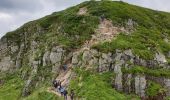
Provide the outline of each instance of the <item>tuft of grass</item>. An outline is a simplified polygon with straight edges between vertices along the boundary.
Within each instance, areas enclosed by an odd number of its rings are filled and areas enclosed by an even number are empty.
[[[140,66],[133,66],[133,67],[129,69],[123,68],[122,69],[123,72],[125,73],[140,74],[144,74],[153,76],[158,77],[168,77],[169,79],[170,75],[170,70],[164,69],[150,69],[146,67]]]
[[[152,81],[149,81],[148,86],[148,88],[146,90],[146,94],[149,96],[156,96],[160,94],[160,93],[164,93],[165,91],[165,89],[159,84]]]

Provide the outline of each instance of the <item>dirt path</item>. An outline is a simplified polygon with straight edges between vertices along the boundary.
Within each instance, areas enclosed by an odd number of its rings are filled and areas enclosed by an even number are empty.
[[[85,42],[81,49],[83,50],[84,49],[91,49],[89,48],[96,44],[106,42],[106,41],[111,42],[112,40],[112,39],[116,38],[119,33],[123,32],[127,32],[128,31],[123,28],[124,27],[119,27],[113,26],[112,21],[105,19],[103,21],[101,20],[99,25],[98,28],[98,30],[97,28],[95,34],[93,34],[91,40]]]
[[[68,67],[66,71],[62,70],[59,75],[56,79],[56,80],[60,80],[61,82],[61,86],[64,86],[62,87],[67,88],[71,79],[72,75],[72,69],[70,68],[72,68],[71,64],[68,64]],[[54,87],[49,87],[48,89],[47,87],[47,92],[49,92],[55,94],[60,97],[61,97],[61,94],[60,93],[56,91]],[[68,97],[67,95],[67,100],[71,100],[69,95]]]
[[[62,97],[60,93],[55,91],[55,89],[53,88],[47,88],[47,92],[52,93],[60,97]],[[70,96],[67,96],[67,100],[71,100]]]
[[[126,31],[123,27],[121,28],[122,27],[117,27],[113,26],[112,21],[105,19],[102,21],[100,21],[100,23],[98,27],[98,29],[96,29],[96,33],[93,35],[92,36],[91,40],[85,42],[83,46],[79,49],[74,52],[76,52],[85,51],[83,50],[87,49],[89,50],[92,45],[93,47],[93,45],[101,42],[110,41],[115,38],[118,34],[122,32],[126,32]],[[60,80],[61,81],[61,85],[65,88],[67,88],[72,77],[73,77],[72,72],[72,65],[70,64],[67,65],[68,67],[66,71],[61,70],[58,77],[57,76],[56,80]],[[55,94],[59,96],[61,96],[61,94],[57,92],[51,87],[50,86],[47,90],[47,91]],[[80,16],[82,14],[85,14],[87,12],[86,8],[81,8],[79,12]],[[68,95],[68,100],[70,100],[70,98]]]

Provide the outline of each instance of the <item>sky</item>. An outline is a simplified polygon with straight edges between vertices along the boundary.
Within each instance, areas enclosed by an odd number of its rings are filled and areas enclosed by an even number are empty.
[[[29,21],[30,21],[43,17],[43,16],[51,14],[51,13],[63,10],[71,6],[77,5],[78,4],[87,0],[0,0],[0,37],[1,37],[6,34],[6,32],[12,31],[19,27],[25,23]],[[163,11],[170,12],[170,8],[169,3],[170,5],[170,0],[120,0],[122,1],[141,6],[157,10]]]

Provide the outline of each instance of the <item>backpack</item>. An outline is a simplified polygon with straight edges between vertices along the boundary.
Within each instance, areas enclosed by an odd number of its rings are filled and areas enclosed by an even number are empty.
[[[62,94],[65,90],[63,87],[61,87],[60,91]]]

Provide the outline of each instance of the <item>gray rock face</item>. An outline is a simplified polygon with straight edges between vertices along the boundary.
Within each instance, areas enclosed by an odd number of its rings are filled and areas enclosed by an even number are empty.
[[[116,64],[114,67],[114,71],[116,75],[115,78],[115,88],[120,91],[122,91],[122,78],[121,65],[123,63],[118,63],[120,64]]]
[[[60,47],[57,46],[57,47],[52,48],[52,50],[49,56],[51,63],[53,64],[52,69],[52,73],[54,73],[54,74],[58,72],[61,65],[61,63],[64,58],[64,56],[65,50],[64,50]]]
[[[145,76],[139,75],[138,74],[135,78],[135,93],[142,97],[146,96],[145,95],[146,81]]]
[[[16,52],[17,50],[18,52],[19,47],[17,46],[11,46],[11,52],[12,54]]]
[[[0,44],[0,55],[1,53],[0,58],[1,58],[5,56],[9,50],[8,49],[7,39],[1,39]]]
[[[33,83],[35,75],[36,76],[38,69],[38,67],[40,63],[40,61],[33,61],[32,64],[32,69],[31,74],[28,79],[25,83],[24,87],[22,91],[22,96],[28,96],[31,92],[32,87],[35,87],[31,85],[35,85]]]
[[[115,59],[114,72],[116,76],[115,77],[115,88],[120,91],[122,91],[122,87],[123,89],[122,84],[122,73],[121,68],[124,63],[124,60],[121,59],[121,57],[123,54],[118,50],[116,50]]]
[[[103,52],[99,60],[99,72],[103,72],[108,71],[110,70],[112,66],[111,67],[112,61],[111,55],[112,57],[111,53],[105,54]]]
[[[0,64],[0,71],[4,72],[7,71],[11,70],[12,71],[15,67],[14,63],[11,58],[10,55],[9,57],[5,57],[1,59]]]
[[[79,58],[80,52],[74,52],[73,55],[72,59],[72,63],[73,65],[77,65],[79,61],[78,56]]]
[[[26,81],[25,87],[24,87],[22,92],[22,96],[26,96],[30,95],[30,92],[29,87],[32,81],[32,79],[31,81],[30,79]]]
[[[62,48],[58,47],[54,47],[51,52],[50,55],[50,59],[52,64],[54,64],[60,62],[64,54],[64,50]]]
[[[21,66],[21,59],[22,61],[21,55],[23,52],[24,48],[24,44],[21,44],[18,54],[16,58],[15,66],[18,68],[22,67]]]
[[[48,51],[44,53],[43,58],[43,66],[45,66],[49,64],[50,64],[50,52]]]
[[[62,53],[55,52],[51,52],[50,55],[50,59],[52,64],[54,64],[61,61],[62,57]]]
[[[166,63],[167,61],[165,57],[166,56],[159,52],[157,53],[156,54],[154,60],[155,60],[160,63]]]
[[[166,95],[169,96],[170,96],[170,79],[164,79],[165,89],[166,87],[167,91]]]
[[[127,23],[126,24],[126,30],[127,28],[129,32],[133,31],[133,30],[135,27],[136,25],[137,27],[137,23],[131,19],[128,19]]]
[[[82,60],[85,65],[87,65],[87,64],[92,58],[92,56],[89,50],[85,50],[87,51],[84,51],[82,56]]]
[[[132,79],[132,74],[124,74],[123,77],[123,81],[125,81],[121,83],[123,83],[123,89],[125,93],[131,93],[133,89],[132,89],[131,85],[132,87],[132,81],[131,83]]]

